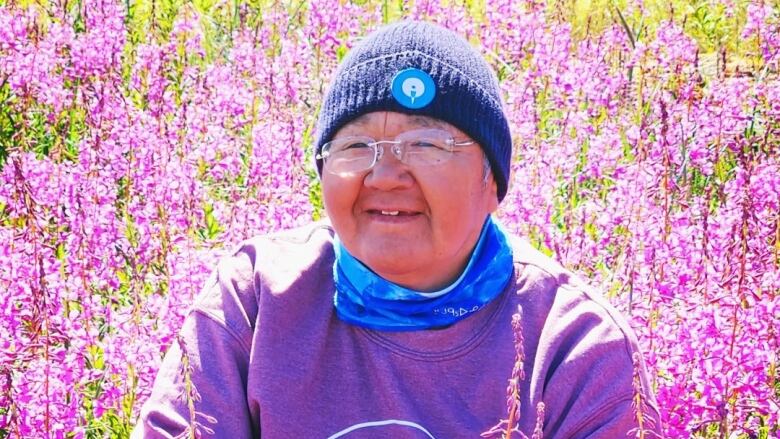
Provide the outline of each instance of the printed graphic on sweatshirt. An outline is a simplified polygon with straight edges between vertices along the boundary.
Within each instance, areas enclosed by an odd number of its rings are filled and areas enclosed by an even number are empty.
[[[355,439],[436,439],[429,431],[417,423],[409,421],[391,419],[391,420],[374,421],[359,423],[344,429],[328,437],[328,439],[336,439],[340,438]]]

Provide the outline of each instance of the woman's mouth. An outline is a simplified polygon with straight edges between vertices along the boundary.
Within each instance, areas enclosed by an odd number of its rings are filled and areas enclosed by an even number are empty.
[[[394,209],[370,209],[366,211],[372,219],[383,222],[398,223],[409,221],[419,216],[420,212],[408,210]]]

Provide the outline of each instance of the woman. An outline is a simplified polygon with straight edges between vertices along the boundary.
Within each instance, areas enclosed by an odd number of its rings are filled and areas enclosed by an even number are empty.
[[[519,239],[508,235],[491,217],[507,190],[512,144],[495,77],[483,59],[463,39],[438,26],[419,22],[401,22],[378,29],[352,50],[341,65],[323,103],[318,126],[317,159],[328,222],[246,241],[231,257],[222,260],[182,327],[180,338],[167,355],[133,436],[138,437],[173,437],[193,430],[231,439],[255,437],[449,438],[493,435],[510,424],[529,436],[536,429],[548,438],[623,438],[640,428],[653,431],[657,415],[633,334],[619,314],[575,277]]]

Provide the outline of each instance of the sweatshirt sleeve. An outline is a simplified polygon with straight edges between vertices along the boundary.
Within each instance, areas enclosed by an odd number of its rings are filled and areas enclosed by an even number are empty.
[[[626,322],[611,306],[588,292],[563,287],[557,296],[563,300],[552,310],[550,330],[542,334],[538,361],[545,372],[544,400],[547,410],[546,419],[550,421],[545,427],[545,437],[572,439],[601,439],[634,437],[639,427],[638,412],[634,403],[637,396],[641,396],[644,438],[660,437],[659,418],[654,399],[650,391],[645,368],[639,356],[636,338]]]
[[[252,291],[251,257],[244,252],[239,251],[231,257],[222,260],[194,304],[193,309],[186,318],[178,336],[167,353],[154,383],[150,397],[142,407],[138,422],[132,434],[132,439],[186,437],[194,431],[196,437],[228,437],[234,439],[258,437],[259,433],[247,403],[246,391],[250,349],[254,323],[251,316],[256,314]]]
[[[574,427],[573,431],[560,436],[568,438],[599,439],[624,438],[635,438],[639,429],[635,410],[632,404],[633,399],[621,398],[611,404],[601,407],[587,417],[585,421]],[[646,414],[644,421],[650,423],[642,426],[644,437],[649,439],[662,438],[656,427],[654,414]]]

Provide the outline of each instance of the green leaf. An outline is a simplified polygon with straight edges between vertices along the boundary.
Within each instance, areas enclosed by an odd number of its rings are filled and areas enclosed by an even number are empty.
[[[212,204],[205,204],[203,208],[205,228],[201,228],[198,232],[202,238],[207,240],[211,240],[217,237],[222,231],[222,229],[214,215],[214,209]]]

